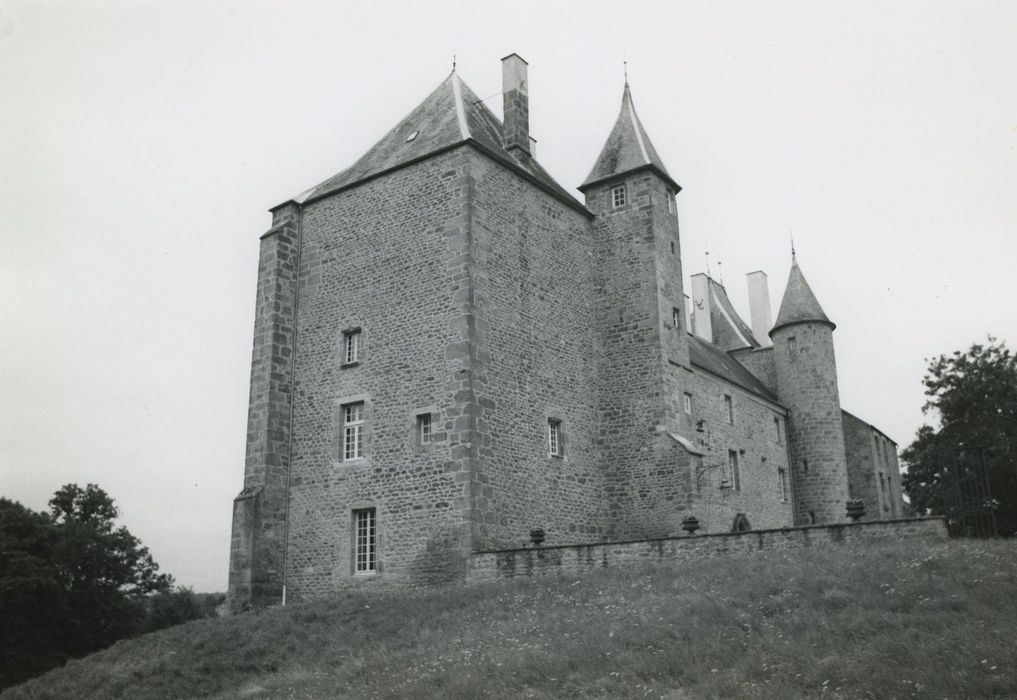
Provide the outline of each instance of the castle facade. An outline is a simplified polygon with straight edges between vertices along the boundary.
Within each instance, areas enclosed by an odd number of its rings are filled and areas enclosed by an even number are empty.
[[[693,514],[706,532],[842,522],[848,498],[863,498],[869,519],[903,514],[896,447],[883,433],[840,408],[831,319],[827,318],[794,258],[775,322],[771,322],[766,274],[750,273],[751,322],[741,320],[721,283],[701,273],[684,287],[676,201],[679,189],[638,118],[626,83],[620,113],[577,201],[537,162],[528,126],[527,64],[515,54],[503,58],[504,120],[496,118],[454,72],[350,168],[272,210],[272,226],[261,238],[244,487],[234,502],[229,594],[234,609],[320,595],[350,585],[428,584],[465,578],[474,552],[523,546],[537,527],[551,544],[632,540],[680,534],[683,519]]]

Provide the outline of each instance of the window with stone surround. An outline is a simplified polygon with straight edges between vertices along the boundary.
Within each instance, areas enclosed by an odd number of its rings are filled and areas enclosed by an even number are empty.
[[[797,353],[797,344],[796,337],[792,336],[787,339],[787,346],[789,357],[794,357]]]
[[[618,208],[625,205],[627,202],[627,192],[625,183],[611,187],[611,198],[612,208]]]
[[[776,416],[773,419],[775,441],[779,444],[783,444],[783,431],[780,418]]]
[[[740,490],[739,457],[738,451],[734,450],[728,450],[728,459],[725,465],[725,471],[724,480],[721,484],[722,488],[732,488],[737,491]]]
[[[676,214],[676,207],[675,192],[669,189],[666,196],[667,198],[667,209],[670,214]]]
[[[364,456],[364,402],[345,404],[341,407],[343,424],[343,461],[349,461],[359,459]]]
[[[787,474],[785,468],[778,468],[779,485],[780,493],[780,501],[785,504],[788,500],[788,489]]]
[[[692,413],[692,395],[686,391],[683,396],[683,400],[684,408],[685,413],[691,415]]]
[[[681,325],[681,313],[679,308],[673,306],[672,313],[672,324],[674,329],[679,329]]]
[[[360,328],[344,331],[342,335],[342,347],[341,352],[342,354],[341,365],[350,365],[358,363],[360,359],[361,342],[362,332]]]
[[[376,508],[353,510],[354,520],[354,573],[359,574],[368,574],[377,572],[377,543]]]
[[[549,456],[555,457],[559,457],[563,456],[562,432],[561,427],[561,421],[557,419],[548,419],[548,446]]]
[[[733,399],[732,395],[724,395],[725,408],[728,424],[735,425],[735,413]]]
[[[432,417],[430,413],[417,414],[416,423],[416,433],[418,445],[429,445],[432,441]]]

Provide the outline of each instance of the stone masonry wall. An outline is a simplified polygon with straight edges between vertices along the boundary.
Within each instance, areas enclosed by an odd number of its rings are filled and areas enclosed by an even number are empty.
[[[293,598],[320,595],[340,587],[368,582],[422,584],[463,576],[471,539],[469,477],[474,450],[469,411],[472,362],[468,339],[472,322],[469,273],[469,158],[462,147],[304,206],[303,246],[288,564],[288,588]],[[353,574],[353,509],[376,508],[378,548],[377,575]],[[342,405],[362,401],[365,408],[365,457],[350,462],[342,459]],[[344,367],[341,358],[342,333],[351,329],[361,329],[361,355],[358,364]],[[433,443],[419,445],[416,416],[425,412],[432,415]]]
[[[681,272],[677,217],[668,209],[666,184],[652,172],[644,171],[587,190],[587,206],[598,216],[594,223],[595,302],[597,309],[597,332],[603,349],[598,367],[600,432],[597,443],[602,455],[610,527],[607,534],[612,538],[662,535],[675,502],[659,493],[663,480],[668,482],[667,489],[676,489],[673,469],[684,458],[675,445],[653,439],[663,431],[678,432],[680,424],[681,375],[670,371],[669,357],[680,366],[689,367]],[[615,209],[611,201],[611,187],[624,183],[627,189],[627,203]],[[681,310],[681,328],[673,328],[672,307]]]
[[[475,386],[478,458],[473,480],[477,527],[476,547],[517,546],[528,541],[530,528],[543,527],[548,542],[598,541],[605,531],[606,510],[597,444],[596,396],[598,340],[595,334],[591,229],[589,219],[483,155],[473,153],[470,164],[473,188],[473,280],[477,323],[473,334],[479,350]],[[561,456],[549,455],[548,420],[560,421]]]
[[[691,433],[705,455],[694,476],[691,511],[700,521],[705,532],[723,532],[731,530],[736,515],[744,514],[754,529],[791,526],[794,522],[784,409],[759,398],[740,388],[698,369],[692,376],[692,417],[694,421],[704,420],[703,433]],[[738,484],[724,483],[729,455],[732,450],[738,455]],[[734,412],[734,424],[729,421],[724,395],[731,396]],[[781,482],[781,469],[784,473],[785,497],[782,501]],[[779,433],[774,423],[775,418],[780,421]]]
[[[846,412],[842,413],[851,497],[864,499],[867,517],[888,518],[900,517],[903,510],[900,489],[900,478],[895,444],[867,423]]]
[[[947,538],[945,522],[942,517],[890,520],[709,535],[700,535],[625,542],[520,549],[475,553],[471,558],[469,579],[472,583],[528,576],[579,575],[594,568],[629,567],[641,565],[671,565],[714,556],[767,556],[770,552],[815,547],[833,547],[842,544],[862,544],[904,540],[937,542]]]
[[[261,237],[250,389],[244,487],[234,501],[228,593],[231,608],[235,610],[251,605],[273,604],[281,598],[283,585],[284,539],[286,528],[286,495],[290,442],[289,422],[292,392],[292,373],[299,225],[296,207],[285,207],[275,213],[272,228]]]
[[[799,323],[779,328],[773,335],[774,349],[780,400],[789,410],[788,430],[796,520],[799,525],[844,522],[848,487],[847,467],[832,334],[831,327],[822,323]]]

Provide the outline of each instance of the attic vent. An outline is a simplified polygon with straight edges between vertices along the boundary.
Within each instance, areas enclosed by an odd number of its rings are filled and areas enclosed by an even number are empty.
[[[410,142],[414,140],[418,135],[420,131],[414,131],[406,138],[406,142]]]

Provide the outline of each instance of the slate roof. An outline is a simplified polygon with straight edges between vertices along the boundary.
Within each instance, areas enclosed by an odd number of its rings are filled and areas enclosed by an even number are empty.
[[[777,317],[773,327],[770,331],[771,338],[775,331],[784,326],[804,322],[818,322],[827,324],[833,328],[837,326],[827,317],[797,264],[796,257],[792,253],[792,265],[788,281]]]
[[[740,363],[719,347],[696,336],[688,334],[689,344],[690,362],[697,367],[722,378],[744,389],[749,392],[774,403],[780,404],[778,398],[768,389],[747,369]]]
[[[589,211],[553,179],[536,160],[530,157],[514,158],[503,146],[502,123],[454,71],[438,87],[351,166],[293,199],[299,203],[315,200],[428,156],[468,142],[522,174],[565,203],[589,215]]]
[[[627,82],[624,87],[621,107],[616,121],[599,156],[586,180],[579,188],[581,191],[596,184],[634,170],[645,168],[653,169],[677,191],[682,188],[672,179],[648,136],[637,115],[633,103],[629,86]]]
[[[729,321],[748,344],[747,347],[757,348],[759,345],[750,327],[744,321],[737,312],[729,298],[723,285],[708,277],[708,281],[709,287],[720,309],[722,317]]]

